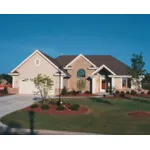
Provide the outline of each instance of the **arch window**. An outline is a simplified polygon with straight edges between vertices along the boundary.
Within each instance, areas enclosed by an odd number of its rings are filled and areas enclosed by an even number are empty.
[[[85,71],[83,69],[79,69],[77,72],[77,77],[85,77]]]

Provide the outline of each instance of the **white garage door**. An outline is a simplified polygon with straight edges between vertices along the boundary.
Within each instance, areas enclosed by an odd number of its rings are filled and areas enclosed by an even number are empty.
[[[31,80],[33,79],[23,79],[25,80],[20,80],[19,87],[19,94],[34,94],[34,92],[38,91],[34,84],[35,83]],[[52,95],[54,95],[54,87],[53,85],[52,89],[49,94]]]

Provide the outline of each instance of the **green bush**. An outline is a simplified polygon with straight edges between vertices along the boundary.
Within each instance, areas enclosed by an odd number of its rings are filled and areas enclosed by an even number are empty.
[[[65,86],[62,90],[61,95],[66,95],[67,94],[67,90]]]
[[[131,95],[136,95],[138,93],[134,90],[131,90]]]
[[[130,92],[128,91],[126,91],[126,94],[130,94]]]
[[[77,95],[77,92],[76,91],[72,91],[72,95]]]
[[[44,103],[41,107],[42,110],[46,110],[50,109],[49,105],[45,104]]]
[[[89,91],[85,91],[84,94],[93,94]]]
[[[115,92],[115,94],[119,94],[120,93],[117,89]]]
[[[145,93],[146,92],[141,92],[141,95],[144,95]]]
[[[70,106],[69,109],[75,111],[73,110],[77,111],[79,109],[80,105],[78,104],[74,104]]]
[[[29,107],[31,108],[38,108],[40,106],[38,104],[34,104]]]
[[[8,94],[8,91],[7,86],[4,86],[3,94],[4,92],[4,94]]]
[[[58,105],[56,109],[59,110],[64,110],[64,109],[63,105]]]
[[[124,98],[125,96],[125,95],[124,91],[121,91],[120,93],[120,97]]]

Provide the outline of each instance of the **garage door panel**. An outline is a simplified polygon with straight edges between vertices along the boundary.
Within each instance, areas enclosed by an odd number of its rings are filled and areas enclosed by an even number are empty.
[[[33,93],[38,91],[38,90],[35,86],[33,81],[32,81],[29,79],[24,80],[26,79],[22,80],[20,80],[19,85],[19,94],[35,94]],[[53,86],[49,93],[50,95],[54,95],[54,86]]]

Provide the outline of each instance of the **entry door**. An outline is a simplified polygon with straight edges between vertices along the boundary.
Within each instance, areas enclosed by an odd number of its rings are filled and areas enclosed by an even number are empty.
[[[106,80],[104,78],[102,81],[102,90],[105,90],[106,88]]]

